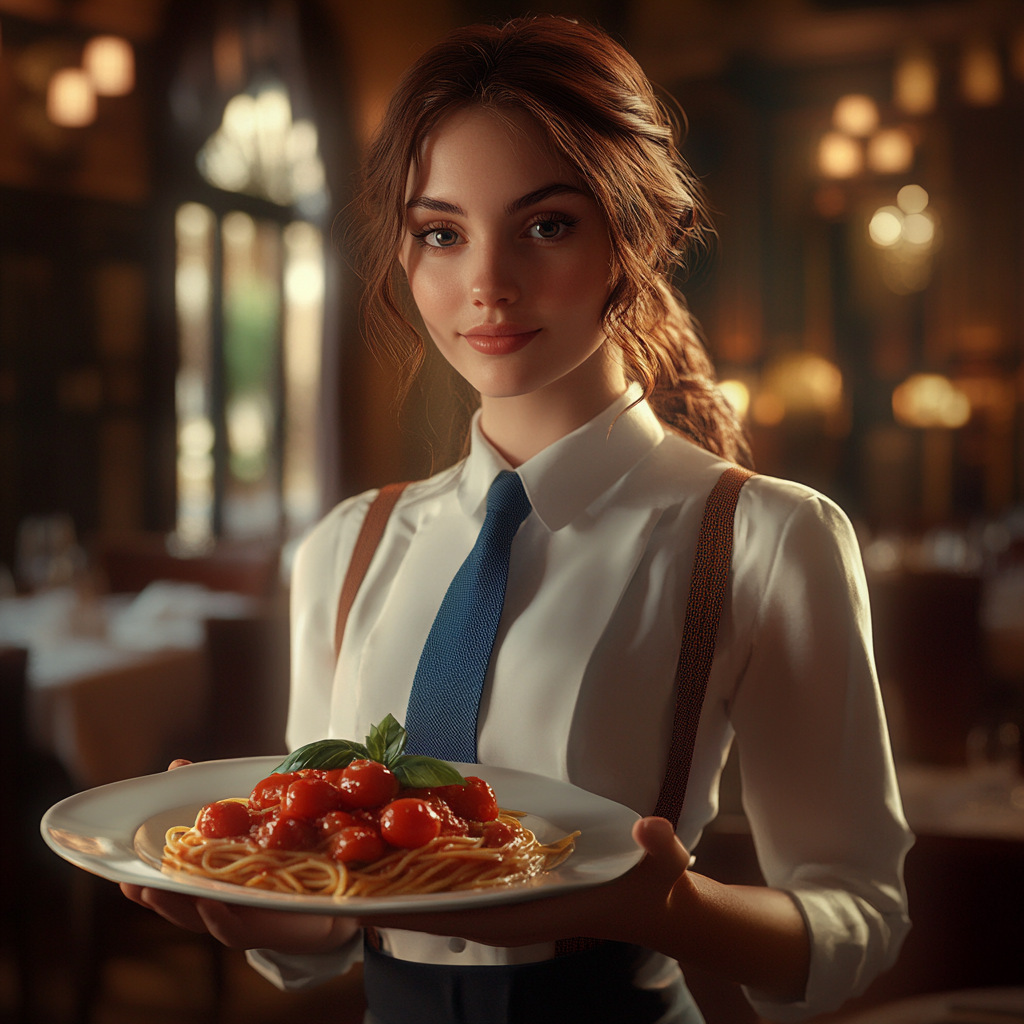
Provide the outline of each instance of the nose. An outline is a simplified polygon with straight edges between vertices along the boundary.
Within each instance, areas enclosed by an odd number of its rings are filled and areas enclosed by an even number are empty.
[[[479,245],[473,256],[470,281],[470,296],[474,305],[480,309],[497,308],[514,303],[520,298],[520,288],[511,261],[498,245]]]

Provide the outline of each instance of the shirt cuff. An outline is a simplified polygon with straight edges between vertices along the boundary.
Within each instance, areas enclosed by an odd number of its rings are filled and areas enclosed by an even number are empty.
[[[804,918],[811,944],[811,960],[807,986],[802,1000],[785,1001],[745,987],[743,991],[751,1005],[762,1018],[782,1024],[802,1021],[836,1009],[848,999],[860,994],[878,974],[890,967],[895,960],[910,925],[905,913],[882,913],[866,900],[849,892],[823,887],[787,889]]]
[[[333,978],[345,973],[356,963],[362,960],[363,950],[363,935],[360,929],[347,943],[332,952],[319,954],[288,954],[266,949],[247,950],[245,955],[250,966],[279,990],[292,992],[302,991],[316,987]]]

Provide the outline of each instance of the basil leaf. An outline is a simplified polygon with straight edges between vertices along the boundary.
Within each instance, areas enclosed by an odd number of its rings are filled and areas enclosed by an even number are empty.
[[[405,745],[407,737],[406,731],[390,713],[379,724],[371,727],[370,735],[366,737],[366,745],[372,759],[388,765],[400,754]]]
[[[424,788],[448,785],[469,785],[450,763],[430,757],[417,755],[403,755],[390,767],[403,786],[409,788]]]
[[[353,760],[370,758],[367,749],[364,745],[347,740],[325,739],[306,744],[293,752],[274,769],[274,773],[287,773],[307,768],[332,769],[347,767]]]
[[[395,739],[391,741],[387,748],[383,759],[385,764],[389,767],[401,758],[407,742],[407,734],[405,730],[401,728],[401,733]]]

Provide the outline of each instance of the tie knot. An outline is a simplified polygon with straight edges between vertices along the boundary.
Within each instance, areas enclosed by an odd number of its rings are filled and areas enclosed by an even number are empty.
[[[512,524],[515,530],[525,520],[532,510],[532,506],[527,496],[521,479],[517,473],[503,469],[494,479],[487,493],[485,526],[500,523]]]

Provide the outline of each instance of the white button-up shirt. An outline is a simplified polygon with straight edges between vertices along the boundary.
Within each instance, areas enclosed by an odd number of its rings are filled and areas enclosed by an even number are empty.
[[[745,806],[765,880],[791,893],[809,926],[813,957],[804,1001],[783,1004],[747,993],[763,1017],[793,1021],[832,1009],[893,962],[909,924],[900,866],[911,841],[901,810],[873,664],[866,586],[855,536],[843,512],[824,496],[795,483],[758,475],[743,487],[736,514],[732,568],[678,836],[698,857],[701,831],[717,812],[719,778],[734,736],[738,740]],[[481,763],[531,771],[573,784],[651,814],[664,776],[673,720],[675,674],[696,540],[705,501],[727,463],[662,426],[633,386],[605,412],[516,468],[533,508],[514,540],[503,612],[479,712],[478,751]],[[293,668],[288,740],[292,747],[325,737],[360,738],[389,712],[402,721],[420,653],[446,589],[474,543],[484,518],[487,491],[496,474],[509,466],[473,423],[470,456],[441,474],[407,488],[394,511],[349,616],[340,659],[334,661],[333,636],[340,589],[363,520],[376,491],[353,497],[333,510],[304,542],[296,558],[292,592]],[[505,950],[469,943],[458,953],[441,937],[391,930],[385,947],[401,958],[440,963],[507,963],[541,959],[552,947]],[[325,970],[324,958],[268,958],[252,957],[265,973],[297,982]]]

